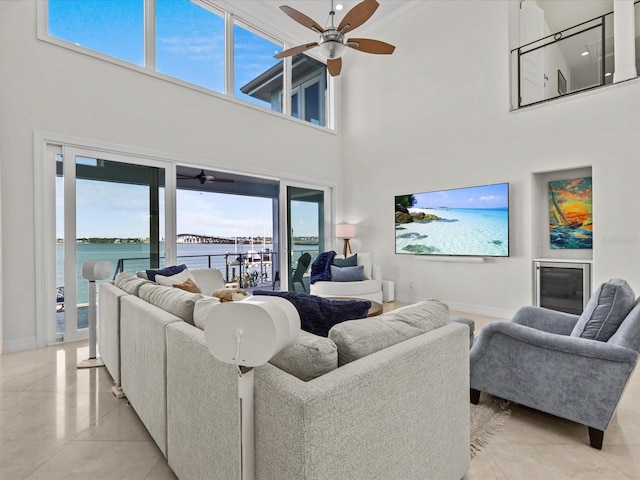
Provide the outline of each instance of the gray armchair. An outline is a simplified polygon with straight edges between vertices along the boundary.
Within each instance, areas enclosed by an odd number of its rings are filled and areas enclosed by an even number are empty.
[[[591,447],[601,449],[604,435],[625,387],[636,364],[640,349],[640,299],[636,300],[629,286],[624,282],[628,290],[623,296],[619,290],[610,295],[609,302],[617,302],[626,295],[625,301],[604,312],[598,303],[605,295],[602,285],[594,294],[581,317],[538,307],[522,307],[510,322],[493,322],[485,326],[477,337],[470,353],[470,372],[471,402],[477,405],[481,391],[585,425],[589,428]],[[584,338],[587,334],[584,317],[595,312],[606,322],[615,320],[610,337],[605,340]],[[604,331],[601,324],[598,332]]]

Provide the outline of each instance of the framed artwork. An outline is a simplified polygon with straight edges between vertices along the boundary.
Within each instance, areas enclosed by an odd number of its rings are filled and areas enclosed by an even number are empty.
[[[567,85],[566,80],[564,76],[561,71],[561,70],[558,69],[557,75],[558,91],[559,95],[563,95],[567,93]]]
[[[549,207],[550,244],[552,249],[591,249],[593,244],[592,225],[592,177],[585,177],[575,179],[552,181],[548,183]]]

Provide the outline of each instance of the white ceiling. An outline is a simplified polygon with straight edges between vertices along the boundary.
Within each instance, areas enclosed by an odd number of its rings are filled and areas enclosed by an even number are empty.
[[[227,11],[235,14],[266,33],[270,33],[288,42],[289,46],[293,46],[314,41],[318,38],[317,34],[294,21],[278,8],[282,5],[288,5],[309,17],[324,27],[328,24],[331,0],[208,0],[212,4],[218,4]],[[378,29],[387,22],[414,7],[421,4],[427,0],[378,0],[379,6],[375,13],[365,24],[358,28],[354,36],[366,37],[368,32]],[[344,7],[343,11],[336,12],[335,23],[339,24],[344,15],[361,0],[335,0],[336,4],[341,3]],[[379,38],[389,42],[390,39]]]
[[[613,12],[613,0],[584,0],[580,1],[574,0],[537,0],[538,5],[545,11],[545,19],[552,32],[555,33],[583,22],[608,13]]]

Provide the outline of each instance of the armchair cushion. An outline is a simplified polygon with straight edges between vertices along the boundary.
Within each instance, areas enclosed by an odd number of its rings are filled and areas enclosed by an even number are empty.
[[[571,333],[573,336],[605,342],[613,335],[635,304],[635,296],[633,291],[626,281],[619,279],[611,279],[600,286],[593,294]]]
[[[346,282],[361,281],[364,279],[363,272],[364,266],[354,266],[338,267],[334,265],[331,265],[331,280],[338,282]]]
[[[361,265],[364,267],[363,270],[364,279],[369,280],[373,279],[373,252],[367,253],[359,253],[357,257],[357,265]]]
[[[333,265],[337,267],[347,267],[356,266],[358,265],[357,260],[357,253],[355,254],[350,256],[346,258],[344,258],[341,254],[340,256],[336,256],[333,261]]]

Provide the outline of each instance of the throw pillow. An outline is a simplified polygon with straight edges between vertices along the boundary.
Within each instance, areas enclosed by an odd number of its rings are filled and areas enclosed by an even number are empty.
[[[306,331],[320,336],[327,337],[329,330],[335,325],[344,321],[354,319],[365,318],[371,306],[371,302],[364,300],[333,300],[326,298],[294,292],[286,292],[262,290],[255,290],[252,295],[266,295],[279,296],[288,300],[295,306],[300,316],[301,328]]]
[[[356,266],[358,265],[357,260],[357,254],[355,254],[351,256],[346,258],[334,258],[333,263],[334,266],[341,267],[347,267]]]
[[[172,287],[177,288],[193,293],[201,293],[200,289],[196,283],[192,280],[190,279],[186,279],[183,283],[177,284],[173,284]]]
[[[150,269],[146,270],[146,274],[148,279],[155,282],[155,276],[158,274],[165,276],[171,276],[181,272],[187,268],[187,265],[181,264],[183,265],[171,266],[160,269]]]
[[[304,381],[309,381],[337,368],[338,366],[338,357],[337,348],[334,342],[328,338],[315,335],[301,330],[295,344],[277,353],[269,362],[280,369]]]
[[[194,293],[202,293],[196,281],[191,272],[186,268],[180,272],[170,276],[166,276],[158,273],[156,273],[155,278],[156,283],[160,285],[181,288],[184,290]],[[183,287],[179,287],[180,285],[184,285]]]
[[[213,297],[219,298],[221,302],[238,301],[243,300],[249,296],[248,292],[242,289],[237,288],[235,289],[221,289],[215,290],[212,294]]]
[[[363,274],[364,266],[356,266],[338,267],[332,264],[331,269],[331,280],[337,282],[345,282],[362,281],[364,277]]]
[[[331,276],[330,267],[335,257],[336,253],[335,251],[331,251],[325,252],[319,254],[314,261],[311,266],[310,279],[310,283],[312,284],[318,281],[327,281],[331,280]]]
[[[635,294],[627,282],[621,279],[612,279],[603,284],[593,293],[570,335],[594,340],[606,342],[616,331],[635,304]]]
[[[372,280],[373,262],[373,253],[358,253],[357,260],[357,265],[362,265],[364,268],[363,273],[364,279],[368,280]]]
[[[329,332],[329,338],[334,341],[338,349],[339,365],[343,365],[388,347],[445,325],[449,322],[448,306],[436,300],[428,300],[400,308],[383,314],[379,316],[360,320],[354,320],[341,323],[331,328]]]

